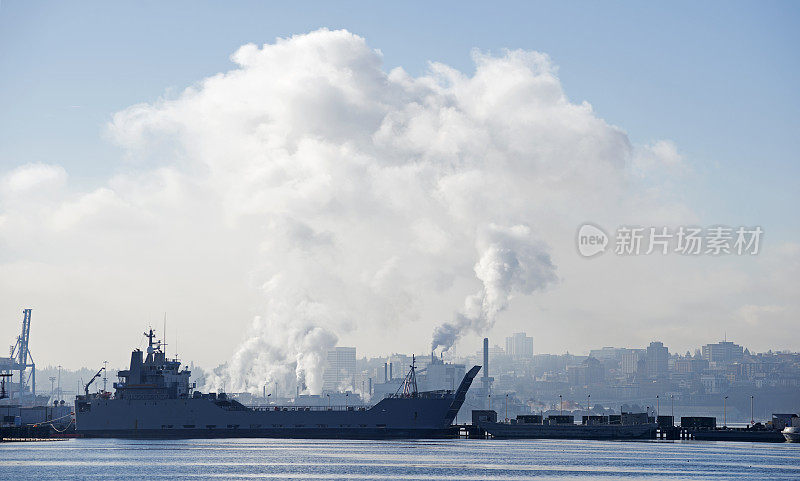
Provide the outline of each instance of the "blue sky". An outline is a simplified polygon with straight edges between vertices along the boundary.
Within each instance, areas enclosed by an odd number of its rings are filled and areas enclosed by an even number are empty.
[[[309,2],[140,2],[135,5],[112,2],[26,2],[5,0],[0,7],[0,170],[29,162],[59,162],[79,186],[123,168],[120,151],[103,136],[111,114],[135,103],[151,101],[168,92],[176,92],[204,77],[233,67],[227,57],[242,43],[270,43],[277,37],[306,32],[320,27],[345,28],[365,37],[371,46],[383,51],[386,68],[401,66],[413,74],[424,72],[428,61],[440,61],[466,72],[473,69],[469,50],[530,49],[548,53],[560,69],[558,74],[571,100],[590,102],[600,117],[625,129],[636,144],[664,138],[673,140],[695,173],[684,181],[686,195],[708,222],[766,225],[770,234],[797,235],[797,219],[786,217],[785,208],[800,202],[798,155],[800,148],[800,77],[800,5],[795,2],[518,2],[469,3],[451,2],[380,4]]]

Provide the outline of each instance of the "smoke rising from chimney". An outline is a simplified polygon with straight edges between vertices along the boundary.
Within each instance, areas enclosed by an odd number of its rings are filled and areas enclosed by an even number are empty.
[[[506,227],[491,224],[479,235],[477,246],[481,255],[474,267],[475,275],[483,283],[480,291],[466,298],[463,309],[456,314],[453,321],[444,323],[435,329],[431,346],[433,350],[441,347],[443,351],[449,350],[460,337],[467,332],[483,333],[492,327],[499,313],[506,309],[514,294],[529,294],[542,289],[557,281],[556,271],[544,244],[533,237],[530,227],[523,225],[517,225]]]

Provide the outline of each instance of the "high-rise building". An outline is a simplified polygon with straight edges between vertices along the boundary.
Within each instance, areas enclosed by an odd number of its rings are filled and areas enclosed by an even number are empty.
[[[528,337],[525,332],[518,332],[520,333],[515,333],[511,336],[506,338],[506,344],[505,353],[514,360],[533,359],[533,341],[532,337]]]
[[[327,352],[326,365],[323,376],[323,391],[341,391],[347,389],[354,389],[353,385],[356,372],[356,347],[337,347]]]
[[[724,341],[714,344],[709,344],[702,346],[702,358],[714,363],[722,363],[733,362],[739,360],[743,357],[743,347],[732,342],[728,341]]]
[[[659,377],[668,373],[669,353],[668,348],[661,342],[654,341],[650,343],[646,350],[646,373],[649,378]]]
[[[626,349],[621,355],[621,368],[623,373],[627,375],[634,375],[638,373],[639,362],[645,357],[645,350],[641,349]]]

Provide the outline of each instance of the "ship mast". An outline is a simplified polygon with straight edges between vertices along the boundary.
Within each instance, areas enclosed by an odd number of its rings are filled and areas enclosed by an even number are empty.
[[[144,336],[148,338],[148,354],[150,354],[153,352],[153,348],[155,336],[154,330],[150,327],[149,332],[144,333]]]
[[[417,383],[415,369],[415,355],[412,354],[412,363],[410,367],[410,371],[408,373],[405,377],[402,384],[398,389],[398,391],[394,394],[399,395],[402,390],[402,397],[417,397],[418,393]]]
[[[148,342],[147,357],[148,361],[155,361],[154,353],[158,351],[160,352],[163,345],[164,345],[162,341],[156,340],[156,335],[154,329],[150,328],[149,331],[144,333],[144,336],[148,338]]]

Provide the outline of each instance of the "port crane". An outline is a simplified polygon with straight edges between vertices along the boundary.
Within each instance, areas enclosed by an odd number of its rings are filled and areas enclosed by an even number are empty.
[[[106,369],[103,366],[90,380],[85,386],[84,388],[85,392],[85,394],[88,398],[89,393],[89,389],[90,385],[94,382],[94,380],[100,377],[102,372]]]
[[[17,337],[15,345],[10,347],[10,358],[0,358],[0,371],[7,373],[15,371],[19,372],[19,401],[22,405],[26,394],[26,386],[30,386],[32,398],[35,398],[35,363],[29,348],[29,343],[31,323],[31,317],[32,309],[24,309],[21,334]],[[11,397],[14,387],[12,382],[8,396]],[[28,368],[30,368],[30,374],[26,377],[25,375]]]

